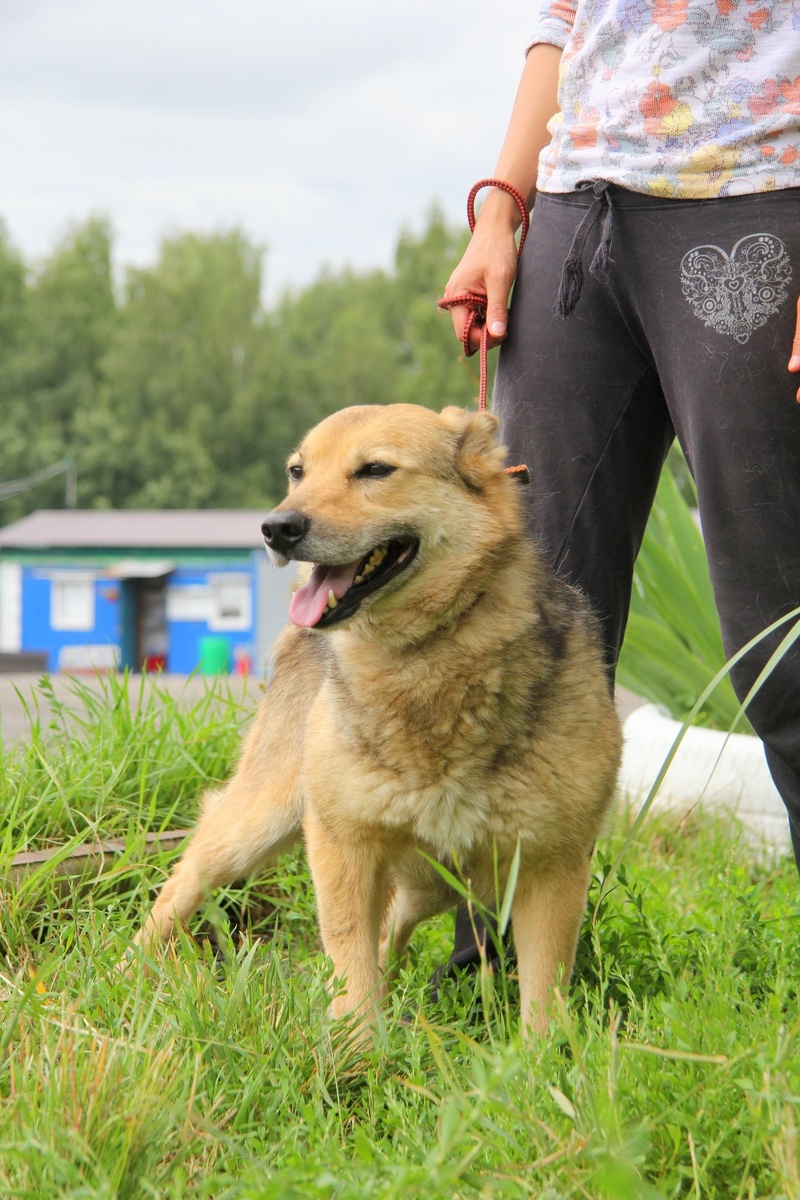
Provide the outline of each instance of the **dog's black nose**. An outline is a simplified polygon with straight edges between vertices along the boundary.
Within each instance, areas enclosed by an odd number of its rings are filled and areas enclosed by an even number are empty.
[[[310,521],[304,514],[296,511],[270,513],[261,526],[265,541],[268,547],[280,553],[287,553],[298,543],[303,539],[309,529]]]

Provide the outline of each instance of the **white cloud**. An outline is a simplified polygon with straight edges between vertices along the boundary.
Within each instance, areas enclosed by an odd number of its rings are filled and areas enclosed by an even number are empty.
[[[385,6],[362,0],[300,0],[291,6],[253,0],[139,0],[135,7],[116,0],[6,2],[0,10],[0,211],[26,255],[44,254],[68,222],[101,211],[113,219],[118,259],[139,264],[154,259],[160,235],[180,229],[207,229],[237,223],[268,248],[268,293],[311,279],[322,261],[361,267],[388,263],[400,224],[417,219],[435,198],[458,220],[470,182],[493,167],[511,105],[535,8],[457,0]]]

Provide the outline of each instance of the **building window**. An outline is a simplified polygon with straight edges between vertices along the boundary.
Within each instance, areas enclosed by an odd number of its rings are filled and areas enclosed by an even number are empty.
[[[252,623],[252,585],[250,575],[209,575],[210,595],[210,610],[208,624],[210,630],[217,631],[250,631]]]
[[[61,631],[89,632],[95,628],[95,594],[93,577],[78,574],[56,576],[51,581],[51,629]]]

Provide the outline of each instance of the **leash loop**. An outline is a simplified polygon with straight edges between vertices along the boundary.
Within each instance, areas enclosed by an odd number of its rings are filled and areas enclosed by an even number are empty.
[[[470,357],[476,352],[471,343],[471,334],[474,327],[480,330],[479,363],[479,392],[478,403],[479,411],[485,411],[487,396],[488,359],[488,330],[486,324],[487,295],[465,292],[452,297],[441,298],[438,302],[439,310],[446,311],[456,307],[465,306],[470,309],[462,335],[462,341],[465,357]],[[470,190],[467,200],[467,215],[470,231],[474,232],[476,220],[474,206],[477,195],[484,187],[493,187],[505,192],[516,201],[521,217],[521,229],[517,258],[521,255],[530,221],[526,200],[517,188],[503,180],[490,178],[479,180]]]

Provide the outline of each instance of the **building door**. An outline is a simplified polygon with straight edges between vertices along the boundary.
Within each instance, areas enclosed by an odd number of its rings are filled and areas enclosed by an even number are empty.
[[[138,669],[146,671],[166,670],[168,647],[166,611],[166,578],[162,577],[154,579],[141,579],[133,581],[137,586],[136,635],[137,642],[136,653]]]
[[[129,577],[122,580],[121,609],[121,636],[122,666],[134,672],[167,669],[168,637],[166,613],[166,575],[156,578],[143,578]]]

